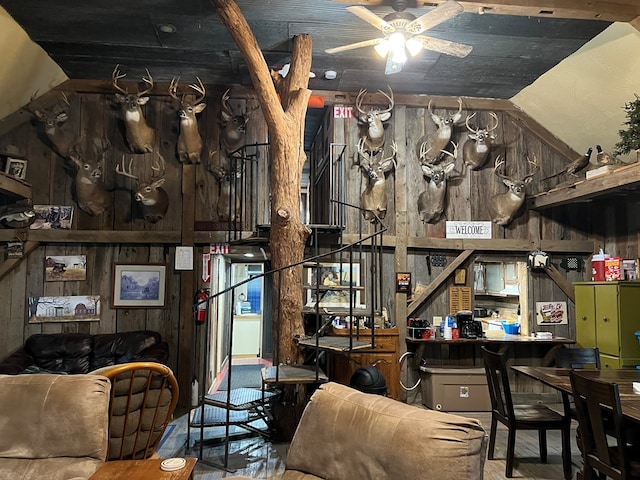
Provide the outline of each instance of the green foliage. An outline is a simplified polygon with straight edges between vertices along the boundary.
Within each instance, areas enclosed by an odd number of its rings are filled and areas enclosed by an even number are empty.
[[[620,142],[616,143],[614,151],[616,155],[621,155],[630,153],[632,151],[640,149],[640,98],[637,93],[633,95],[636,97],[634,101],[626,103],[624,108],[627,121],[623,124],[629,126],[624,130],[619,130]]]

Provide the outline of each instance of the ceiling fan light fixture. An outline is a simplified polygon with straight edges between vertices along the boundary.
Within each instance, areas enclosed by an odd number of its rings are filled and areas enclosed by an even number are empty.
[[[422,50],[423,48],[423,44],[422,40],[417,39],[413,37],[411,37],[406,41],[405,45],[407,50],[412,57],[414,57],[419,54]]]
[[[379,44],[378,42],[378,44],[374,46],[374,49],[381,58],[386,58],[387,54],[388,54],[390,49],[388,40],[386,39],[381,39]]]
[[[390,51],[389,54],[393,62],[397,64],[403,64],[407,61],[407,56],[405,46],[405,40],[404,35],[400,32],[395,32],[388,38]]]

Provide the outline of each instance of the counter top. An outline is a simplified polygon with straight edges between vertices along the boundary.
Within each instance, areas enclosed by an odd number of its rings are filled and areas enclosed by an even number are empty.
[[[407,337],[405,342],[415,344],[451,344],[474,343],[541,343],[564,344],[575,344],[575,340],[562,337],[546,338],[538,338],[529,336],[504,334],[501,336],[493,336],[489,338],[479,338],[473,339],[461,338],[448,340],[441,338],[419,339]]]

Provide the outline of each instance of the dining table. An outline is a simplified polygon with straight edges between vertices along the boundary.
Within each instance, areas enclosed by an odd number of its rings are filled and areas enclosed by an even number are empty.
[[[635,381],[640,387],[640,370],[634,369],[580,369],[579,374],[586,377],[612,383],[618,384],[623,415],[629,420],[640,423],[640,393],[635,393],[633,386]],[[572,391],[569,374],[572,369],[566,368],[515,365],[510,367],[516,372],[538,381],[561,392],[563,396],[572,396]]]

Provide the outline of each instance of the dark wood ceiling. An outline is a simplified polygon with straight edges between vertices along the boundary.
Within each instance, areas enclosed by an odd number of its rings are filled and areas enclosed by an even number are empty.
[[[408,61],[401,74],[384,75],[384,61],[369,47],[330,55],[324,49],[377,37],[380,32],[345,9],[349,4],[330,0],[237,0],[254,33],[270,68],[285,64],[289,59],[292,35],[310,33],[314,41],[312,69],[317,76],[309,82],[312,90],[350,91],[386,89],[389,84],[395,93],[508,99],[601,32],[614,20],[630,21],[640,14],[637,0],[588,2],[575,0],[538,2],[527,1],[463,2],[465,12],[429,30],[429,35],[474,46],[471,54],[462,59],[425,50]],[[130,79],[139,79],[147,67],[157,82],[167,82],[178,74],[185,82],[199,76],[204,83],[225,86],[252,85],[241,54],[217,16],[214,8],[207,0],[94,0],[87,2],[72,0],[1,0],[2,6],[72,79],[108,80],[117,63]],[[375,14],[382,16],[393,11],[387,0],[353,2],[367,5]],[[409,0],[409,11],[419,17],[441,2],[423,3]],[[337,78],[331,81],[323,79],[323,72],[329,69],[337,71]],[[162,31],[165,25],[175,26],[174,34]],[[553,11],[553,4],[563,4],[563,10]],[[532,3],[552,5],[535,9]],[[486,14],[478,14],[481,5],[486,6]],[[561,14],[577,18],[560,18]]]

